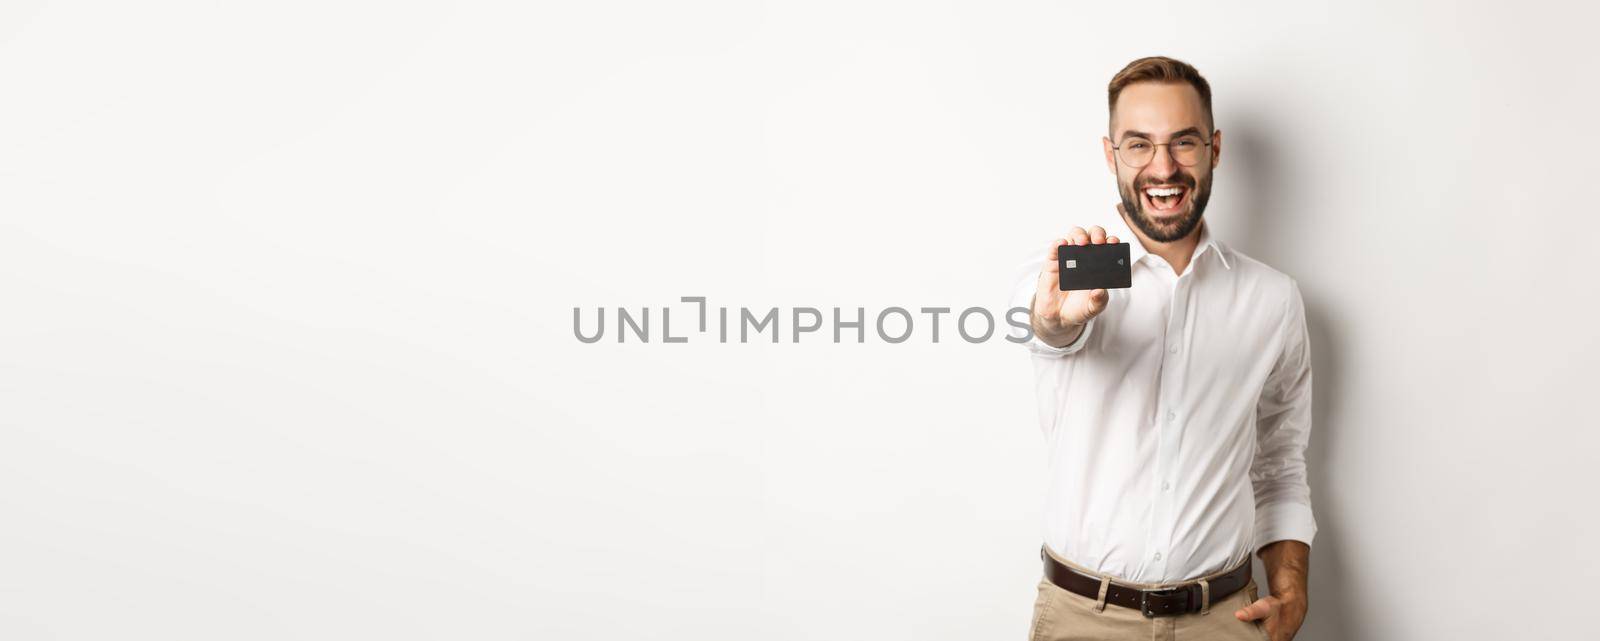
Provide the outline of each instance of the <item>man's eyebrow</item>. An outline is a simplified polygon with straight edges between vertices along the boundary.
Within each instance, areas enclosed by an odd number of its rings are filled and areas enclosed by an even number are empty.
[[[1191,134],[1196,135],[1201,135],[1202,131],[1197,127],[1191,126],[1172,133],[1169,139]],[[1125,139],[1129,137],[1141,137],[1147,139],[1153,139],[1152,135],[1148,133],[1134,130],[1124,130],[1121,135],[1121,139]]]

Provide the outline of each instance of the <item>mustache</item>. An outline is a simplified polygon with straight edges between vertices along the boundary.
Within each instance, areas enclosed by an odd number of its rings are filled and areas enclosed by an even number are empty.
[[[1184,187],[1192,190],[1197,186],[1194,178],[1184,173],[1180,172],[1171,176],[1159,179],[1149,179],[1141,180],[1133,186],[1136,191],[1142,191],[1144,188],[1159,185],[1175,185]]]

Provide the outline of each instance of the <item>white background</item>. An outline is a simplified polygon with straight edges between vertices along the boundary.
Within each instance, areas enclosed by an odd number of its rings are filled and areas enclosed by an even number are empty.
[[[1016,262],[1071,226],[1109,216],[1116,193],[1101,156],[1106,81],[1131,58],[1164,53],[1195,63],[1212,82],[1224,156],[1207,217],[1221,239],[1299,279],[1308,307],[1317,385],[1311,474],[1318,525],[1306,639],[1543,639],[1586,634],[1597,568],[1594,244],[1597,237],[1594,12],[1529,1],[1494,9],[1397,3],[1119,4],[960,2],[489,3],[319,2],[7,2],[0,11],[0,635],[10,639],[1010,639],[1024,636],[1034,597],[1044,465],[1025,352],[1005,341],[832,345],[825,333],[773,344],[580,343],[572,334],[572,307],[676,307],[674,334],[692,328],[682,295],[734,307],[1002,306]]]

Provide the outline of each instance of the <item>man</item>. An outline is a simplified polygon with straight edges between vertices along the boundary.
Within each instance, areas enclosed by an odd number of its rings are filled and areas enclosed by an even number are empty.
[[[1015,289],[1014,306],[1031,308],[1033,362],[1041,428],[1045,432],[1049,465],[1042,557],[1045,563],[1030,632],[1032,640],[1107,639],[1292,639],[1308,610],[1307,581],[1309,547],[1315,533],[1304,456],[1311,426],[1312,376],[1302,299],[1295,280],[1229,247],[1211,234],[1203,218],[1224,139],[1213,123],[1209,83],[1191,66],[1168,57],[1135,59],[1109,83],[1110,135],[1103,141],[1105,161],[1116,178],[1122,202],[1104,226],[1073,227]],[[1125,242],[1131,246],[1132,288],[1059,292],[1057,246]],[[1265,564],[1271,594],[1261,598],[1251,575],[1252,553]]]

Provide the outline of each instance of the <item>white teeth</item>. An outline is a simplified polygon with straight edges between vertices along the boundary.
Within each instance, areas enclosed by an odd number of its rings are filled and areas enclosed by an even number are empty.
[[[1173,196],[1182,193],[1182,188],[1150,188],[1146,190],[1147,194],[1153,197],[1166,196]]]

